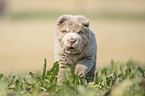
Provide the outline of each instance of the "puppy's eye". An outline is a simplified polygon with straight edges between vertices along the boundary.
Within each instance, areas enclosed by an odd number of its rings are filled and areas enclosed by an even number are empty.
[[[62,33],[67,33],[67,31],[65,30],[63,30]]]
[[[78,34],[81,35],[82,33],[82,31],[79,31]]]

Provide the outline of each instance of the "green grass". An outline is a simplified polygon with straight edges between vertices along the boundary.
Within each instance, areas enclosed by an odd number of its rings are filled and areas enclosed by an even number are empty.
[[[91,82],[87,84],[84,83],[83,80],[76,75],[72,73],[71,73],[69,68],[66,68],[65,76],[66,80],[66,81],[59,85],[57,83],[57,77],[59,69],[59,65],[58,62],[54,63],[53,67],[49,70],[47,70],[47,62],[45,58],[44,62],[43,71],[37,73],[29,72],[29,74],[25,76],[19,75],[14,76],[10,75],[5,77],[2,73],[0,76],[0,96],[145,96],[145,71],[143,65],[141,68],[136,62],[132,61],[127,61],[129,62],[122,64],[115,63],[112,59],[111,63],[111,67],[108,68],[98,69],[95,74],[95,78],[94,82]]]
[[[97,20],[95,19],[104,19],[119,20],[145,20],[145,14],[144,12],[140,13],[124,12],[113,12],[103,11],[99,12],[91,11],[93,12],[89,11],[90,12],[84,11],[21,11],[19,12],[12,12],[8,14],[11,20],[28,20],[35,19],[33,20],[37,19],[35,20],[39,19],[42,20],[42,19],[46,20],[44,19],[52,19],[56,20],[56,17],[57,19],[60,15],[67,14],[77,15],[81,14],[89,18]]]

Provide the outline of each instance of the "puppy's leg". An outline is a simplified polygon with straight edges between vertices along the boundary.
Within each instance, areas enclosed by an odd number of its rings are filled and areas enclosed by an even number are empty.
[[[66,67],[69,68],[70,68],[70,72],[73,73],[74,73],[74,67],[76,67],[70,64],[59,63],[59,67],[58,78],[57,82],[60,84],[60,83],[65,82],[66,78],[65,79],[65,75],[66,69],[65,71]]]
[[[88,59],[84,59],[80,61],[79,63],[76,65],[76,68],[75,68],[75,74],[78,74],[80,77],[84,78],[85,83],[88,83],[90,80],[87,79],[87,78],[92,78],[88,76],[91,76],[91,75],[87,75],[88,73],[90,74],[95,74],[90,72],[92,68],[94,66],[94,63],[91,60],[88,60]],[[90,73],[89,73],[90,72]]]
[[[94,77],[96,68],[96,61],[90,71],[86,74],[86,78],[88,82],[90,82],[94,81]]]
[[[58,78],[57,83],[59,84],[65,81],[65,75],[64,77],[65,71],[65,69],[66,65],[64,64],[59,63],[59,70],[57,78]]]

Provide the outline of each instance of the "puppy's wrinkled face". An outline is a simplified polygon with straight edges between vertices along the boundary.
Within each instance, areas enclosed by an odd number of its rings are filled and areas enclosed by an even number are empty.
[[[87,44],[90,38],[89,29],[89,20],[87,19],[83,16],[80,16],[64,15],[60,17],[59,16],[57,23],[57,31],[56,35],[58,40],[59,40],[60,45],[63,47],[65,52],[69,54],[76,54],[81,52],[86,44]]]

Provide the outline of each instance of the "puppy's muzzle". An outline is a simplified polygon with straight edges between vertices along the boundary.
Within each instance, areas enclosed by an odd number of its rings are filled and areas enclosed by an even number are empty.
[[[79,52],[82,45],[82,40],[81,36],[76,33],[71,33],[71,32],[67,34],[63,37],[62,42],[63,42],[63,46],[67,52],[68,53],[78,53]]]

